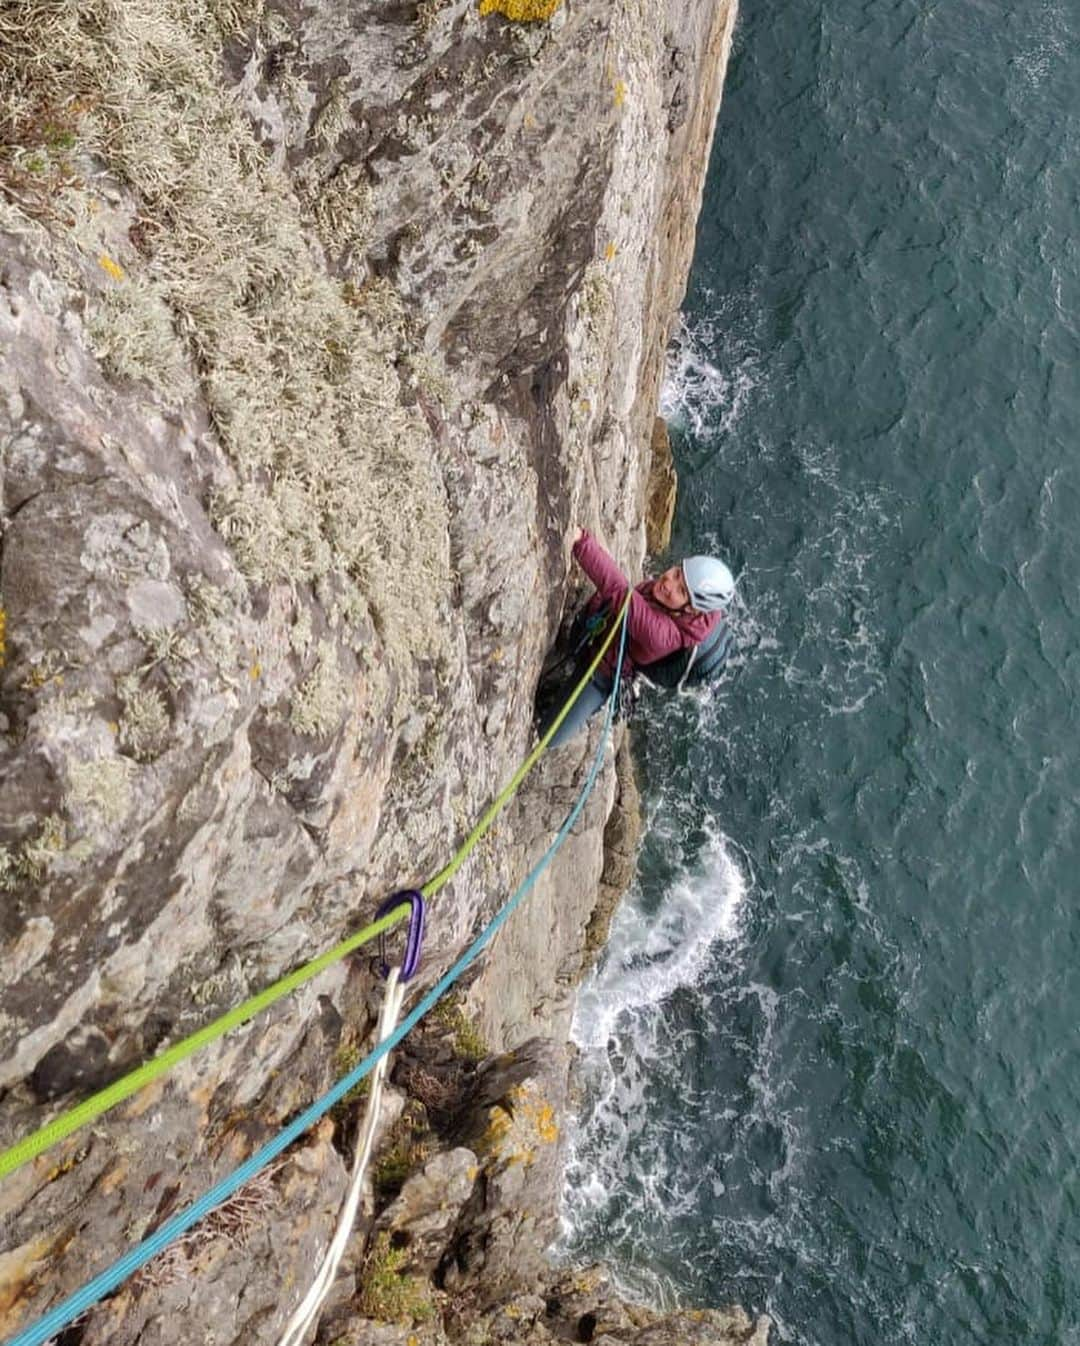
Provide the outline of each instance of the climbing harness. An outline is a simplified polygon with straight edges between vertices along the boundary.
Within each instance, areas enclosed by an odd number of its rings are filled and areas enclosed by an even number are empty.
[[[389,1059],[388,1053],[380,1059],[371,1074],[371,1085],[363,1121],[357,1136],[354,1163],[349,1185],[339,1216],[335,1233],[306,1295],[291,1317],[277,1346],[299,1346],[314,1323],[331,1288],[351,1233],[360,1199],[364,1176],[372,1151]],[[406,988],[405,968],[388,970],[386,992],[378,1030],[378,1042],[386,1041],[396,1026]]]
[[[271,1006],[276,1001],[387,930],[411,910],[415,892],[405,892],[399,905],[367,926],[168,1049],[59,1116],[19,1142],[0,1153],[0,1180],[77,1130],[85,1126],[198,1051]],[[415,896],[429,900],[454,876],[541,755],[597,667],[623,623],[630,595],[592,662],[548,730],[445,867],[424,885]]]
[[[276,1136],[184,1210],[171,1217],[153,1233],[10,1341],[7,1346],[40,1346],[121,1284],[263,1169],[336,1104],[383,1060],[470,966],[514,912],[553,859],[570,832],[594,786],[602,762],[613,719],[627,637],[629,594],[601,649],[555,720],[503,791],[485,813],[449,864],[419,891],[425,898],[449,881],[545,749],[594,672],[616,633],[620,635],[614,683],[607,704],[603,730],[588,775],[578,796],[550,846],[505,905],[390,1034],[321,1097],[280,1130]]]

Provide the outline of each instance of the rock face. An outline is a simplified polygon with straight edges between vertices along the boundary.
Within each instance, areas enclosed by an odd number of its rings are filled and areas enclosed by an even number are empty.
[[[667,425],[662,418],[656,417],[651,441],[652,467],[646,507],[646,545],[650,554],[662,551],[669,547],[677,492],[677,478]]]
[[[0,1145],[6,1145],[363,924],[383,895],[433,875],[528,750],[536,677],[567,598],[571,525],[593,525],[631,571],[641,566],[651,430],[668,329],[682,292],[734,14],[733,3],[576,0],[540,22],[513,23],[458,0],[399,6],[343,0],[13,0],[0,17],[0,951]],[[570,1331],[539,1290],[553,1226],[572,990],[597,945],[597,883],[633,851],[624,833],[605,862],[604,831],[619,784],[610,764],[565,849],[496,943],[460,1008],[511,1061],[463,1076],[459,1057],[422,1064],[427,1155],[403,1146],[417,1176],[377,1188],[327,1316],[345,1341],[438,1340],[527,1321],[536,1342]],[[374,1027],[373,979],[363,957],[336,967],[0,1184],[0,1336],[24,1326],[233,1168],[338,1076]],[[345,1178],[343,1112],[80,1323],[79,1341],[273,1343],[331,1231]],[[490,837],[432,905],[424,976],[440,972],[542,852],[575,794],[595,732],[545,759]],[[388,1279],[434,1285],[427,1311],[373,1299],[379,1253]],[[616,1315],[595,1340],[661,1342],[656,1323]],[[413,1317],[409,1332],[360,1318]],[[495,1098],[499,1069],[521,1075]]]

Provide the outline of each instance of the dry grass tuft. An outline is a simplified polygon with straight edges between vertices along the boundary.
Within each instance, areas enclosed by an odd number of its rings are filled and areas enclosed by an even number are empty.
[[[11,891],[22,883],[40,883],[45,877],[52,862],[66,848],[67,836],[65,824],[58,815],[48,815],[42,819],[35,834],[27,837],[14,847],[0,844],[0,892]]]
[[[153,760],[165,749],[171,725],[169,711],[163,695],[155,688],[139,686],[138,675],[129,675],[118,682],[118,690],[123,706],[119,729],[120,742],[123,748],[138,761],[145,763]]]
[[[187,1279],[200,1254],[220,1240],[232,1247],[244,1247],[252,1235],[265,1226],[269,1215],[279,1204],[278,1194],[272,1181],[282,1165],[283,1160],[263,1170],[136,1273],[131,1282],[133,1288],[160,1289]]]
[[[213,501],[213,517],[250,580],[308,582],[336,570],[358,584],[396,655],[443,641],[441,611],[450,587],[446,507],[427,429],[419,415],[402,407],[391,351],[341,282],[328,275],[303,225],[303,212],[288,178],[270,167],[235,96],[221,84],[220,51],[225,36],[250,28],[262,15],[262,0],[6,0],[0,7],[0,186],[43,147],[46,125],[62,127],[57,155],[69,156],[76,141],[83,164],[98,160],[136,195],[142,260],[122,259],[88,322],[92,342],[113,375],[150,382],[168,401],[183,397],[193,371],[239,480]],[[360,248],[369,223],[369,197],[362,179],[342,173],[316,209],[316,227],[331,252]],[[335,85],[315,129],[317,141],[333,141],[348,120],[348,91]],[[67,215],[85,219],[90,188],[64,174]],[[62,229],[56,215],[38,212],[54,233]],[[65,121],[47,120],[45,106],[62,110]]]

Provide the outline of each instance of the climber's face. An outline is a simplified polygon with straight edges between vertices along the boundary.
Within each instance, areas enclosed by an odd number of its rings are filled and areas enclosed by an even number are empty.
[[[676,565],[664,572],[654,583],[653,596],[665,607],[672,611],[680,611],[689,605],[690,597],[681,566]]]

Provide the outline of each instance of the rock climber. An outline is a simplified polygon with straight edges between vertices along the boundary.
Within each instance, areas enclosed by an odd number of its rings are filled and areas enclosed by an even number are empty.
[[[622,676],[628,684],[637,671],[660,665],[670,657],[705,643],[723,619],[724,609],[734,595],[735,583],[730,570],[721,560],[706,556],[691,556],[654,579],[644,581],[635,587],[628,612],[628,629]],[[597,590],[585,611],[619,613],[630,583],[607,551],[587,530],[580,530],[573,546],[573,556]],[[611,693],[618,643],[612,644],[597,670],[568,713],[549,746],[559,747],[573,737],[605,703]],[[549,714],[547,725],[555,718]]]

